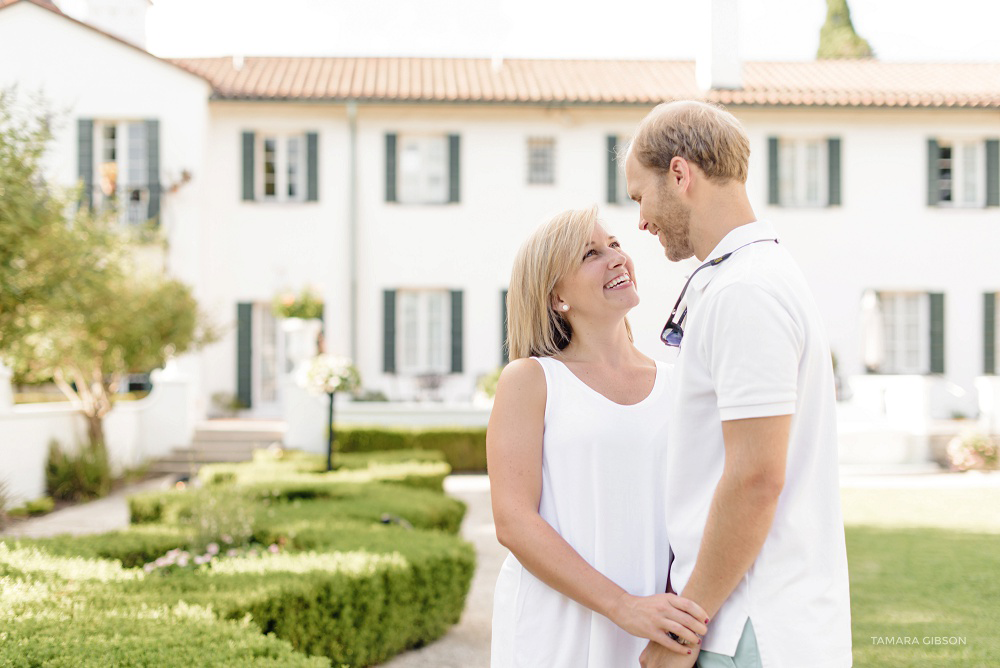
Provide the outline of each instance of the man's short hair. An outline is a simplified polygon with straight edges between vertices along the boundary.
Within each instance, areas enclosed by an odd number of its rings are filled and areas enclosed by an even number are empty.
[[[709,179],[718,182],[735,180],[746,183],[750,150],[749,140],[740,122],[730,113],[720,106],[697,101],[677,101],[658,105],[641,121],[629,149],[644,166],[666,171],[673,157],[679,156],[699,167]]]

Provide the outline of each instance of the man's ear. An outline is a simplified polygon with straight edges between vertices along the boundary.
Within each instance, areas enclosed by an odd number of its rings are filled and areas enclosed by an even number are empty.
[[[690,182],[691,174],[691,165],[686,159],[680,156],[674,156],[671,160],[668,170],[668,178],[676,185],[685,189]]]

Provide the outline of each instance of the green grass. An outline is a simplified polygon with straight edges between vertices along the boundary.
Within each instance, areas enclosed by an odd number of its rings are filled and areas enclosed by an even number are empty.
[[[952,666],[967,668],[992,668],[1000,664],[1000,489],[974,488],[966,489],[844,489],[843,496],[851,585],[855,665],[860,667],[897,668]],[[964,644],[934,644],[934,638],[960,638]],[[909,644],[889,644],[890,639],[911,639]]]

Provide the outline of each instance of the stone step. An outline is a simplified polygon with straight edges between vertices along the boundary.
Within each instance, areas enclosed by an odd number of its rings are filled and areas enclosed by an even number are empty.
[[[283,431],[272,430],[250,431],[251,430],[241,431],[203,430],[197,429],[193,436],[193,441],[200,442],[230,442],[234,441],[238,442],[242,441],[251,442],[281,442],[285,436]]]
[[[264,449],[276,442],[274,441],[265,440],[263,441],[250,442],[238,441],[224,441],[194,442],[189,446],[182,448],[176,448],[174,449],[180,451],[215,452],[223,453],[236,452],[244,452],[250,455],[254,449]]]

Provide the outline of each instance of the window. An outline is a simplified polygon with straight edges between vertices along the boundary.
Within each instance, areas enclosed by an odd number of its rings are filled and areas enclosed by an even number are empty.
[[[528,184],[555,184],[555,138],[529,138],[527,142],[528,172]]]
[[[385,201],[409,204],[429,204],[458,203],[460,199],[460,136],[456,134],[440,135],[399,134],[390,132],[385,134]]]
[[[605,146],[606,174],[607,179],[606,190],[607,203],[625,206],[635,204],[629,197],[626,178],[624,171],[624,157],[628,148],[629,137],[625,135],[607,135]]]
[[[818,139],[790,139],[780,138],[779,143],[779,202],[781,206],[792,207],[815,207],[827,205],[827,164],[828,160],[826,141]]]
[[[399,201],[403,203],[443,203],[449,201],[448,180],[449,173],[448,154],[448,142],[446,136],[401,136],[399,147]]]
[[[260,157],[257,167],[258,185],[257,199],[268,201],[301,201],[305,199],[304,177],[305,169],[305,157],[303,149],[305,139],[303,135],[265,135],[258,138],[258,153]]]
[[[926,293],[883,292],[878,295],[884,326],[884,359],[878,370],[882,373],[897,374],[922,374],[930,371],[930,301]]]
[[[138,224],[146,222],[156,214],[150,211],[150,172],[149,155],[150,137],[147,123],[143,121],[96,121],[94,125],[96,190],[95,204],[102,209],[116,212],[121,222],[125,224]]]
[[[429,290],[425,291],[399,290],[397,301],[396,349],[398,353],[398,370],[405,374],[448,374],[451,370],[451,293],[446,290]]]
[[[986,203],[984,198],[986,179],[984,141],[955,141],[939,140],[932,143],[931,152],[931,179],[932,199],[939,206],[970,207],[981,207]]]
[[[319,181],[318,165],[319,136],[316,132],[294,133],[256,133],[252,131],[243,131],[241,138],[242,166],[242,188],[241,197],[243,201],[294,202],[318,202]]]

